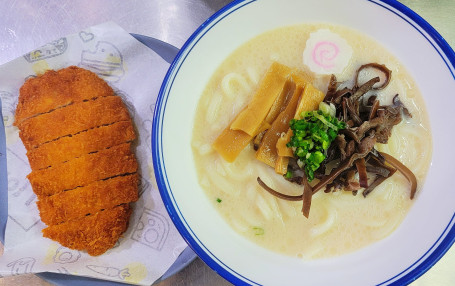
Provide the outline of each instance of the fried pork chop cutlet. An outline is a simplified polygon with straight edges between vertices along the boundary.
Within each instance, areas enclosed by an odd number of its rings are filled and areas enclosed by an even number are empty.
[[[137,172],[137,161],[130,149],[131,144],[125,143],[111,148],[99,151],[95,153],[88,154],[48,168],[32,172],[27,176],[31,184],[34,191],[39,197],[52,195],[81,186],[84,186],[92,182],[124,174]]]
[[[38,170],[61,163],[73,158],[79,157],[82,155],[97,151],[103,148],[111,147],[125,142],[129,142],[135,140],[135,132],[130,120],[126,121],[122,121],[109,125],[97,127],[71,136],[62,137],[54,141],[43,144],[38,147],[27,152],[27,156],[32,170]]]
[[[59,138],[65,136],[73,134],[103,125],[111,124],[115,122],[129,120],[130,117],[127,109],[119,96],[109,96],[70,105],[26,120],[19,124],[20,134],[23,143],[27,150],[34,148],[42,144]]]
[[[104,209],[108,209],[124,203],[137,201],[138,197],[137,187],[138,183],[138,174],[121,176],[105,180],[97,181],[82,187],[54,195],[41,198],[37,203],[40,212],[41,220],[48,225],[55,225],[71,219],[81,218],[89,214],[95,213]]]
[[[71,66],[57,71],[51,70],[47,71],[42,75],[38,77],[28,79],[20,89],[20,95],[15,116],[15,125],[17,125],[26,119],[73,103],[95,98],[115,95],[112,89],[106,82],[90,71],[75,66]]]
[[[127,203],[114,208],[108,209],[83,218],[70,220],[60,224],[47,227],[43,231],[43,236],[59,242],[63,246],[73,249],[86,249],[88,254],[96,256],[102,254],[114,246],[119,237],[127,228],[129,218],[131,211]]]
[[[35,193],[39,199],[37,203],[42,220],[49,226],[42,231],[44,236],[57,241],[64,246],[79,250],[85,250],[91,255],[100,255],[112,247],[126,229],[131,212],[129,203],[138,200],[138,187],[137,160],[130,147],[136,137],[129,113],[121,98],[113,94],[112,89],[94,73],[74,66],[58,71],[50,71],[26,82],[21,89],[15,117],[15,125],[19,127],[20,137],[26,149],[32,172],[27,176]]]

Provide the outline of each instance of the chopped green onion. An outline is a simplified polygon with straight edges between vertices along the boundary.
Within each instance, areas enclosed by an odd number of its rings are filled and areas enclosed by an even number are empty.
[[[223,201],[219,198],[218,198],[215,200],[219,203],[221,203]]]
[[[291,171],[289,169],[285,175],[286,178],[288,179],[292,178],[292,174],[293,175]]]
[[[321,115],[316,113],[316,114],[313,115],[326,125],[332,129],[336,131],[338,131],[338,127],[328,121],[324,116],[325,115]]]
[[[287,146],[292,148],[297,159],[297,163],[299,167],[304,169],[310,183],[314,178],[314,172],[319,168],[321,163],[326,159],[326,152],[337,135],[339,130],[346,128],[346,124],[333,116],[336,110],[326,103],[321,103],[319,106],[320,110],[314,111],[302,112],[301,115],[302,119],[297,120],[293,118],[290,122],[290,127],[293,131],[293,135]]]
[[[252,227],[253,231],[254,229],[254,234],[257,235],[264,235],[265,232],[263,228],[259,227]]]
[[[331,117],[335,117],[336,115],[336,109],[334,104],[332,103],[328,104],[324,102],[321,102],[319,105],[319,110],[320,110],[325,114],[327,114],[331,116]]]

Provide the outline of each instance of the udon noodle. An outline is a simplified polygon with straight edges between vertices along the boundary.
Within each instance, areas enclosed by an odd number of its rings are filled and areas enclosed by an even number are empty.
[[[401,100],[411,113],[413,118],[407,118],[394,128],[388,144],[375,144],[378,150],[389,154],[400,160],[416,175],[419,186],[415,200],[422,189],[423,181],[430,163],[432,146],[428,120],[423,101],[416,84],[397,59],[382,46],[370,38],[348,28],[323,24],[311,25],[300,25],[282,28],[265,33],[244,44],[224,61],[211,78],[198,104],[193,132],[192,147],[200,184],[215,207],[233,229],[263,247],[290,255],[309,259],[335,256],[354,251],[386,237],[396,229],[407,214],[413,202],[409,197],[409,182],[398,172],[381,184],[367,197],[342,191],[330,193],[319,192],[313,195],[311,215],[308,219],[301,215],[301,202],[283,201],[269,194],[258,185],[256,178],[260,177],[269,187],[294,195],[302,194],[302,187],[284,180],[282,176],[275,173],[274,169],[255,159],[253,147],[249,144],[231,164],[227,162],[210,146],[220,133],[249,102],[263,75],[273,61],[308,72],[311,68],[302,59],[310,34],[320,30],[328,30],[344,40],[352,54],[342,72],[336,73],[338,80],[350,84],[357,68],[363,64],[373,62],[384,64],[393,72],[391,82],[384,90],[374,91],[382,103],[390,104],[394,95],[399,94]],[[314,74],[314,85],[326,93],[328,80],[328,75]],[[329,66],[332,55],[326,50],[324,65]]]

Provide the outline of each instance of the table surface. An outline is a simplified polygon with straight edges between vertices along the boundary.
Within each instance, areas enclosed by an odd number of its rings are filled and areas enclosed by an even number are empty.
[[[17,57],[56,38],[73,33],[87,27],[107,21],[114,21],[131,33],[143,34],[166,42],[180,48],[191,34],[212,14],[231,1],[227,0],[136,0],[132,1],[114,0],[45,0],[41,1],[25,0],[3,0],[0,10],[0,65]],[[429,22],[447,41],[455,49],[455,0],[447,0],[430,1],[424,0],[400,0],[405,4]],[[206,266],[199,258],[177,274],[158,284],[158,286],[205,285],[232,285]],[[455,273],[452,268],[455,264],[455,251],[453,247],[433,268],[412,284],[413,286],[436,285],[455,285]],[[0,278],[0,286],[21,285],[52,285],[34,275],[23,275],[11,277]],[[2,250],[0,244],[0,256]]]

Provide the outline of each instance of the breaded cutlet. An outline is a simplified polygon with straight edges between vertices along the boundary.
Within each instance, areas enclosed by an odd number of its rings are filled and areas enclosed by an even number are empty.
[[[37,77],[28,79],[21,88],[15,116],[15,121],[14,125],[17,125],[26,119],[73,103],[89,99],[114,95],[112,88],[107,83],[92,72],[75,66],[71,66],[57,71],[49,70]]]
[[[124,204],[117,207],[98,212],[94,214],[80,218],[67,221],[57,225],[50,226],[42,230],[43,236],[59,242],[62,246],[77,250],[86,250],[91,255],[96,256],[102,254],[109,249],[113,247],[120,236],[127,228],[131,211],[128,204]]]
[[[137,172],[138,165],[135,157],[130,149],[131,143],[125,143],[113,147],[79,157],[63,163],[55,165],[46,169],[33,171],[27,176],[31,184],[33,190],[38,197],[52,195],[81,186],[84,186],[92,182],[123,174],[132,173]]]
[[[32,170],[37,170],[58,164],[80,156],[86,154],[108,148],[123,143],[133,141],[136,137],[134,129],[130,120],[126,121],[121,121],[110,125],[102,126],[87,130],[71,136],[62,137],[54,141],[43,144],[36,148],[30,150],[27,154],[28,159]]]
[[[19,129],[19,135],[26,149],[32,171],[28,176],[33,190],[38,196],[38,205],[42,221],[51,226],[43,230],[43,235],[58,242],[63,246],[79,250],[86,250],[91,255],[100,255],[113,246],[127,227],[131,212],[129,203],[138,200],[138,166],[136,158],[131,149],[131,143],[137,137],[128,110],[120,97],[115,95],[111,87],[94,73],[77,67],[70,67],[57,71],[49,71],[42,75],[26,81],[21,89],[15,116],[15,124]]]
[[[115,122],[131,120],[127,109],[119,96],[109,96],[83,102],[79,102],[62,108],[57,109],[49,113],[42,114],[24,121],[19,124],[20,136],[25,147],[29,150],[49,141],[68,135],[75,134],[79,132],[103,125],[111,124]]]
[[[48,225],[55,225],[69,220],[86,216],[88,214],[92,214],[104,209],[109,209],[121,204],[131,202],[137,201],[138,197],[137,186],[138,188],[138,174],[131,174],[133,175],[122,176],[94,182],[85,186],[46,197],[41,197],[37,204],[40,212],[41,220]]]

